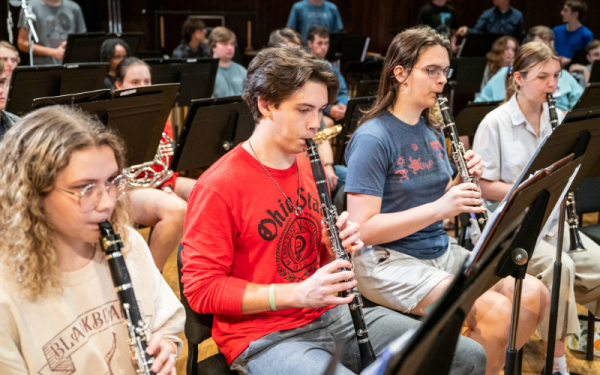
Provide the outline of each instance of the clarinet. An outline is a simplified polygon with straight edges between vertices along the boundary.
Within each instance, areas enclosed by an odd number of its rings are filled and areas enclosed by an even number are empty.
[[[146,352],[151,336],[149,329],[142,318],[131,282],[130,276],[120,249],[124,246],[119,234],[115,234],[111,224],[107,221],[99,223],[101,235],[100,240],[100,245],[105,254],[110,269],[111,275],[121,306],[126,322],[130,339],[130,349],[134,365],[137,365],[137,373],[145,375],[156,375],[150,370],[153,362],[153,357]]]
[[[576,204],[574,194],[573,192],[569,192],[565,198],[565,202],[567,213],[567,221],[569,225],[570,245],[568,252],[579,252],[588,250],[583,246],[578,229],[578,220],[576,210]],[[547,93],[547,98],[549,114],[552,130],[554,131],[558,125],[558,120],[556,112],[556,102],[551,93]]]
[[[460,141],[454,120],[446,103],[447,99],[441,94],[437,94],[437,99],[442,117],[443,121],[442,128],[444,130],[444,134],[449,138],[452,148],[452,154],[455,162],[457,163],[459,172],[464,183],[474,183],[478,185],[470,174],[464,157],[465,153],[464,145]],[[476,220],[481,231],[483,231],[488,219],[487,211],[475,214]]]
[[[306,139],[307,151],[311,164],[312,170],[321,204],[322,218],[322,222],[325,228],[328,232],[336,259],[352,262],[351,258],[342,246],[339,236],[339,230],[336,225],[338,217],[337,210],[333,203],[329,192],[324,170],[322,166],[315,142],[312,140]],[[357,287],[355,285],[351,290],[341,292],[342,298],[352,293],[355,297],[349,305],[350,312],[357,337],[362,367],[363,369],[367,367],[376,360],[376,356],[369,339],[367,326],[364,318],[362,297]],[[349,269],[344,268],[339,271],[346,271]]]

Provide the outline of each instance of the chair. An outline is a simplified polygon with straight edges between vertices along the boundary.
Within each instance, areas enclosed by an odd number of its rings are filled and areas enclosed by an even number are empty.
[[[237,375],[237,372],[230,370],[224,355],[219,353],[198,362],[198,345],[207,339],[211,337],[211,333],[213,321],[213,314],[201,314],[192,310],[183,292],[181,253],[184,246],[180,244],[177,255],[177,263],[181,301],[184,307],[186,315],[186,321],[184,330],[188,343],[187,375]]]
[[[579,216],[579,222],[582,223],[582,215],[586,213],[600,212],[600,200],[598,196],[598,192],[600,189],[600,177],[591,177],[583,180],[575,192],[576,205],[576,209]],[[579,227],[580,232],[585,234],[591,239],[598,244],[600,244],[600,222],[595,224],[583,227]],[[593,343],[594,335],[588,335],[586,360],[590,361],[594,361],[594,347]],[[589,310],[587,319],[588,323],[588,332],[594,332],[594,324],[596,320],[595,316]]]

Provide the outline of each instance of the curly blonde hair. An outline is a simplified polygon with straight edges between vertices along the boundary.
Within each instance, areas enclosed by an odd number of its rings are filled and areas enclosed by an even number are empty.
[[[0,145],[0,155],[4,155],[5,161],[0,172],[0,271],[6,281],[13,284],[16,294],[30,299],[62,293],[61,276],[58,257],[54,242],[54,230],[43,207],[44,197],[53,189],[57,174],[68,166],[72,153],[86,148],[108,145],[113,151],[120,171],[125,165],[125,146],[115,132],[81,110],[60,106],[41,108],[29,114],[16,123],[5,135]],[[116,231],[126,240],[128,217],[124,206],[126,202],[119,200],[110,220]]]

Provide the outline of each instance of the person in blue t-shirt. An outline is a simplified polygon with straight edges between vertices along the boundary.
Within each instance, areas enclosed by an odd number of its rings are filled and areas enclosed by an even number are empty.
[[[344,29],[339,11],[336,5],[328,1],[322,0],[303,0],[294,4],[291,10],[286,26],[299,32],[304,40],[307,40],[308,32],[313,26],[323,26],[330,32],[334,33]]]
[[[494,7],[484,11],[473,28],[468,28],[467,26],[463,26],[458,29],[456,35],[459,36],[464,36],[468,34],[496,34],[518,36],[524,33],[523,15],[520,11],[510,6],[510,0],[493,0]]]
[[[570,73],[563,69],[559,78],[558,87],[554,94],[556,101],[556,107],[563,111],[568,111],[572,109],[582,94],[584,90],[574,77]],[[509,67],[503,67],[490,79],[479,95],[475,98],[475,102],[480,102],[501,101],[506,99],[506,82],[509,71]],[[545,26],[536,26],[528,30],[524,43],[536,41],[541,42],[554,49],[554,34],[552,30]]]
[[[589,43],[593,41],[593,33],[589,29],[582,25],[581,21],[587,10],[587,4],[582,0],[567,0],[561,10],[561,14],[564,24],[553,28],[555,36],[555,48],[563,65],[568,67],[575,52],[585,50]]]
[[[215,27],[212,31],[209,37],[209,47],[212,52],[212,56],[219,59],[219,65],[214,85],[212,98],[234,96],[242,96],[247,79],[247,70],[242,66],[232,60],[234,56],[237,45],[235,34],[230,29],[223,27]]]
[[[428,27],[416,27],[398,34],[389,47],[384,63],[376,102],[361,120],[347,147],[346,160],[348,167],[346,186],[348,209],[351,220],[360,223],[361,238],[367,246],[354,255],[355,275],[361,291],[370,301],[406,313],[425,316],[425,309],[443,295],[470,252],[453,242],[443,229],[442,220],[464,212],[475,213],[484,211],[478,187],[472,183],[462,183],[459,176],[453,180],[440,123],[429,115],[452,72],[450,68],[451,43]],[[504,365],[511,315],[513,279],[506,278],[479,297],[465,320],[466,336],[480,343],[487,352],[487,374],[498,374]],[[525,279],[525,297],[522,301],[517,346],[522,347],[535,331],[546,310],[549,292],[539,280],[530,276]],[[470,150],[464,155],[470,172],[475,178],[482,177],[484,167],[480,156]]]

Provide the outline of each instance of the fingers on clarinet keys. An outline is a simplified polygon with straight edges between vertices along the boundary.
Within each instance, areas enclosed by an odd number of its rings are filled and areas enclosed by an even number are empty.
[[[313,275],[306,280],[296,285],[298,298],[302,307],[311,308],[317,308],[335,304],[349,304],[354,296],[338,297],[334,294],[346,291],[354,287],[358,284],[354,278],[354,272],[350,270],[351,266],[350,262],[338,259],[317,270]],[[347,269],[342,271],[337,271],[341,269]]]

